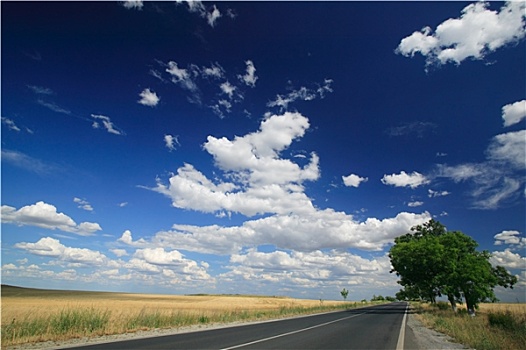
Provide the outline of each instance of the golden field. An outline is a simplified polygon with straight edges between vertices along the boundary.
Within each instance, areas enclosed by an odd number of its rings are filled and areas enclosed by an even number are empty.
[[[351,302],[296,299],[285,297],[250,296],[238,295],[164,295],[48,290],[31,289],[8,286],[2,286],[1,320],[2,324],[2,344],[7,345],[52,340],[61,340],[73,338],[114,334],[157,328],[173,328],[197,324],[220,323],[269,319],[301,314],[334,310],[357,306]]]
[[[526,303],[483,303],[479,305],[478,312],[486,314],[490,312],[510,312],[517,315],[526,315]]]
[[[278,310],[282,308],[294,308],[299,307],[308,308],[320,306],[320,300],[296,299],[285,297],[248,296],[240,295],[166,295],[121,293],[48,290],[39,290],[11,287],[2,287],[2,324],[9,322],[14,318],[18,319],[30,314],[45,316],[63,309],[75,308],[84,309],[93,308],[111,311],[116,316],[120,314],[133,314],[146,310],[154,310],[164,312],[182,311],[196,313],[209,313],[238,310]],[[323,306],[342,305],[342,301],[322,301]]]

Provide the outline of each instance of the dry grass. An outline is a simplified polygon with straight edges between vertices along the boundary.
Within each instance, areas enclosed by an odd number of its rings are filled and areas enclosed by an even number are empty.
[[[310,313],[350,307],[353,303],[347,302],[294,299],[285,297],[272,297],[229,295],[203,295],[187,296],[63,291],[52,291],[17,288],[2,286],[2,344],[7,345],[52,340],[60,340],[81,337],[124,333],[155,328],[168,328],[207,323],[220,323],[275,318],[296,314]]]
[[[427,304],[412,304],[417,312],[417,317],[428,327],[453,337],[457,342],[479,350],[511,350],[526,349],[526,304],[515,304],[497,303],[495,304],[480,304],[476,317],[470,317],[467,313],[465,308],[459,308],[459,312],[455,314],[447,307],[438,308]]]

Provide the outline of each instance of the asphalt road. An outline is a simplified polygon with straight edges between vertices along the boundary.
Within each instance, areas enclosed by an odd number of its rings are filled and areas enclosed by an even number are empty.
[[[390,349],[414,348],[406,343],[399,343],[399,337],[404,338],[406,326],[401,324],[405,321],[406,303],[392,303],[369,307],[304,317],[251,324],[232,327],[172,335],[115,342],[78,347],[73,349],[99,350],[122,349],[274,349]]]

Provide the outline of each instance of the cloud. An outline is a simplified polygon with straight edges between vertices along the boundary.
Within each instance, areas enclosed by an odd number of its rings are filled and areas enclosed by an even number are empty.
[[[52,95],[55,93],[50,88],[32,85],[27,85],[27,87],[33,91],[35,93],[41,95]]]
[[[492,139],[485,153],[486,157],[486,161],[479,163],[468,163],[451,166],[443,164],[438,165],[434,177],[444,177],[449,178],[456,182],[470,181],[473,187],[469,193],[473,198],[473,207],[481,209],[494,209],[511,200],[520,196],[522,188],[525,182],[523,173],[526,168],[526,129],[497,135]]]
[[[83,199],[82,199],[75,197],[73,200],[74,202],[78,204],[78,208],[88,211],[93,211],[93,208],[89,202]]]
[[[195,91],[197,90],[197,86],[192,79],[191,75],[188,69],[179,68],[177,63],[173,61],[168,61],[168,68],[165,70],[172,76],[172,82],[179,85],[186,90]]]
[[[53,102],[47,102],[43,100],[39,99],[38,101],[37,99],[37,103],[55,112],[64,114],[71,115],[71,111],[68,110],[60,106],[59,106]]]
[[[518,196],[518,192],[524,180],[516,176],[507,169],[488,162],[476,164],[462,164],[454,166],[450,166],[441,164],[437,166],[436,177],[444,177],[449,178],[455,182],[471,181],[473,187],[469,193],[473,200],[473,208],[482,209],[496,209],[506,201]]]
[[[155,92],[153,92],[148,88],[142,91],[139,95],[142,98],[137,102],[140,104],[147,106],[153,107],[157,105],[159,103],[160,99]]]
[[[41,175],[48,175],[63,171],[60,167],[56,165],[47,163],[40,160],[27,155],[21,152],[5,149],[1,149],[1,158],[2,162],[6,162],[18,167],[35,173]]]
[[[189,12],[199,14],[199,16],[207,20],[207,22],[211,27],[215,27],[217,20],[223,16],[215,4],[208,11],[205,7],[202,1],[198,0],[176,0],[176,3],[179,4],[185,2],[188,6]],[[234,18],[231,15],[231,10],[227,13],[230,18]]]
[[[414,122],[406,123],[402,125],[397,127],[393,127],[387,130],[387,134],[391,136],[406,136],[406,135],[410,136],[414,135],[418,138],[423,138],[427,132],[433,132],[437,128],[436,124],[429,122],[425,122],[418,121]]]
[[[520,254],[511,252],[508,248],[503,251],[495,251],[491,253],[490,261],[494,266],[499,265],[509,269],[526,269],[526,257],[522,257]]]
[[[401,173],[399,174],[384,175],[381,180],[383,184],[387,185],[391,185],[397,187],[409,187],[413,189],[426,184],[430,182],[425,176],[415,171],[409,175],[405,171],[401,171]]]
[[[10,131],[11,130],[18,132],[21,130],[15,123],[14,121],[4,117],[1,117],[1,123],[6,125]]]
[[[109,249],[110,251],[111,252],[117,256],[117,257],[121,257],[129,255],[125,249],[121,249],[115,248],[117,249]]]
[[[117,241],[131,246],[140,246],[138,247],[144,246],[148,243],[142,238],[136,241],[133,241],[132,234],[130,230],[125,230],[122,235]]]
[[[15,244],[16,248],[22,249],[27,251],[31,254],[56,258],[61,261],[79,266],[103,266],[108,260],[106,256],[98,251],[82,248],[73,248],[64,246],[59,240],[50,237],[40,238],[39,242],[33,243],[22,242]]]
[[[313,152],[309,159],[300,158],[302,162],[309,162],[302,167],[281,155],[294,141],[304,135],[309,126],[308,119],[299,113],[287,112],[281,115],[274,115],[262,121],[258,131],[231,139],[209,136],[203,147],[213,157],[216,167],[223,171],[224,179],[210,179],[190,164],[186,164],[170,177],[167,184],[158,179],[156,188],[149,188],[170,198],[174,207],[224,215],[233,212],[251,217],[266,214],[270,216],[247,221],[241,226],[223,227],[216,225],[202,227],[187,225],[174,225],[174,231],[158,232],[150,243],[157,246],[211,253],[225,254],[239,251],[242,247],[263,244],[273,244],[282,249],[307,250],[353,247],[370,250],[379,250],[399,235],[407,232],[409,228],[430,218],[428,213],[419,214],[401,213],[394,218],[379,219],[371,218],[363,222],[356,222],[351,215],[329,209],[322,210],[315,208],[310,198],[305,194],[303,185],[304,181],[315,181],[320,177],[318,156]],[[121,237],[120,241],[129,244],[139,244],[131,240],[131,233]]]
[[[233,98],[234,93],[236,89],[236,87],[231,84],[227,81],[223,83],[220,86],[221,91],[225,94],[231,99]]]
[[[259,78],[255,75],[256,69],[253,62],[250,60],[248,60],[244,63],[246,63],[246,74],[244,75],[238,75],[238,78],[248,86],[253,87],[255,87],[256,82]]]
[[[123,1],[122,4],[125,8],[129,9],[133,9],[142,10],[143,6],[143,1],[139,0],[130,0],[126,1]]]
[[[504,121],[504,126],[507,127],[516,124],[520,122],[526,118],[526,100],[522,100],[512,104],[508,104],[502,107],[502,118]]]
[[[21,226],[34,226],[53,230],[57,229],[66,232],[74,233],[83,236],[89,236],[102,229],[98,223],[84,222],[78,225],[68,216],[62,213],[58,213],[55,206],[40,201],[32,205],[25,206],[19,209],[6,205],[2,205],[1,210],[3,223],[9,223]]]
[[[211,67],[203,67],[201,70],[203,76],[207,77],[211,77],[217,79],[223,78],[225,74],[223,67],[216,62],[214,65],[213,63]]]
[[[467,58],[482,59],[487,55],[506,45],[515,43],[524,38],[526,32],[525,28],[524,13],[526,6],[523,1],[512,1],[506,2],[499,12],[488,9],[489,3],[480,1],[466,6],[462,11],[461,18],[449,19],[438,25],[434,32],[429,26],[401,40],[396,52],[407,57],[420,53],[426,58],[427,65],[434,64],[444,64],[451,62],[459,64]]]
[[[446,196],[452,193],[449,192],[444,190],[445,191],[436,191],[429,189],[428,190],[428,197],[430,198]]]
[[[262,122],[259,131],[231,140],[209,136],[203,148],[214,157],[215,164],[236,182],[229,181],[214,183],[188,163],[178,169],[177,174],[171,177],[167,186],[159,182],[153,190],[171,197],[174,207],[210,212],[225,210],[249,216],[266,213],[283,213],[297,210],[304,211],[312,207],[311,201],[303,192],[302,182],[319,178],[318,157],[313,153],[309,163],[302,167],[288,159],[279,158],[279,153],[291,144],[294,139],[302,136],[309,125],[307,118],[298,113],[286,113],[282,116],[275,115]]]
[[[368,180],[368,178],[364,178],[354,174],[351,174],[347,176],[342,176],[342,179],[346,187],[357,187],[363,182],[367,182]]]
[[[487,156],[489,160],[510,165],[518,169],[526,170],[526,130],[519,130],[521,131],[510,132],[498,135],[493,138],[487,150]]]
[[[189,64],[185,67],[181,67],[181,65],[174,61],[170,61],[166,64],[159,61],[157,62],[164,67],[164,71],[170,75],[168,79],[189,93],[187,97],[189,102],[201,106],[205,103],[213,112],[221,118],[232,112],[234,105],[243,101],[244,97],[244,92],[243,88],[245,84],[254,87],[257,79],[252,61],[246,61],[247,67],[247,73],[243,75],[232,76],[228,76],[224,68],[217,62],[213,63],[209,66],[200,66],[196,64]],[[166,81],[162,73],[152,69],[150,73],[162,81]],[[209,86],[219,89],[219,93],[211,98]],[[244,84],[235,85],[235,83],[239,78]]]
[[[176,146],[180,146],[180,144],[178,140],[178,136],[173,136],[169,134],[165,134],[164,137],[165,146],[171,151],[172,151],[176,149]]]
[[[184,255],[177,250],[166,251],[165,248],[159,247],[137,249],[130,260],[121,264],[121,267],[128,269],[131,273],[136,272],[140,274],[157,275],[162,284],[176,284],[179,282],[212,281],[214,280],[208,273],[206,269],[208,265],[207,263],[198,264],[196,261],[185,258]],[[115,249],[112,251],[122,257],[128,254],[122,249]]]
[[[521,232],[514,230],[505,230],[493,236],[495,240],[494,245],[500,245],[504,244],[511,245],[515,248],[522,248],[526,247],[526,238],[521,236]]]
[[[112,122],[110,118],[106,116],[100,115],[91,114],[91,117],[96,120],[95,121],[93,121],[92,127],[97,130],[100,126],[98,121],[97,120],[101,120],[104,127],[108,132],[117,135],[124,135],[124,132],[118,129]]]
[[[467,180],[472,179],[481,175],[486,171],[485,166],[481,164],[466,163],[453,166],[449,166],[444,164],[439,164],[437,167],[437,176],[451,178],[455,182],[459,182]]]
[[[354,248],[373,251],[378,251],[393,242],[394,238],[408,232],[410,228],[429,220],[431,217],[429,213],[416,214],[404,212],[400,213],[394,217],[382,219],[370,218],[362,222],[355,221],[352,215],[330,209],[314,210],[306,213],[274,215],[263,218],[245,221],[241,226],[234,226],[224,227],[219,225],[201,226],[175,224],[172,230],[158,232],[149,243],[142,241],[142,245],[150,245],[162,247],[168,247],[203,253],[224,255],[240,253],[244,247],[254,247],[260,245],[271,244],[280,249],[299,251],[311,251],[327,249],[343,249]],[[131,244],[137,244],[130,239]]]
[[[389,258],[385,255],[377,258],[367,259],[345,252],[334,250],[327,252],[318,251],[308,252],[286,252],[282,251],[268,252],[260,252],[255,249],[250,249],[245,253],[232,255],[230,259],[230,271],[222,275],[222,279],[231,279],[241,284],[251,281],[263,281],[266,285],[273,284],[295,289],[299,288],[328,287],[332,289],[338,289],[343,285],[347,286],[364,284],[376,286],[395,285],[395,280],[388,272],[390,268]]]
[[[222,16],[221,12],[217,9],[216,5],[213,5],[213,9],[209,12],[206,15],[207,21],[210,26],[213,27],[215,26],[217,20]]]
[[[319,98],[324,98],[326,93],[333,91],[331,87],[333,80],[331,79],[325,79],[323,85],[320,85],[317,89],[313,89],[305,87],[292,91],[286,95],[277,94],[276,99],[267,103],[267,107],[278,107],[282,110],[286,110],[289,104],[294,102],[298,100],[305,101],[310,101]]]
[[[414,202],[409,202],[407,205],[410,207],[418,207],[423,205],[424,203],[425,202],[417,201],[412,201]]]

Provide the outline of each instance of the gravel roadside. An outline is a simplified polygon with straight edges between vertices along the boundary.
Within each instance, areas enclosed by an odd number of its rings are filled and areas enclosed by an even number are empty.
[[[462,344],[455,343],[453,339],[446,335],[425,327],[413,314],[409,313],[407,319],[407,326],[411,331],[408,337],[406,332],[406,345],[403,349],[418,349],[425,350],[448,349],[470,349]]]

